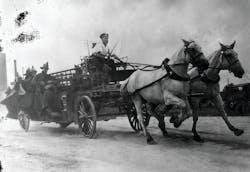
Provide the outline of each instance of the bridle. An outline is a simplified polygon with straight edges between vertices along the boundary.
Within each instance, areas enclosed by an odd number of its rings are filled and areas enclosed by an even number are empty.
[[[232,63],[228,56],[223,56],[225,55],[225,51],[221,50],[220,51],[220,56],[223,60],[224,57],[227,61],[229,65],[228,69],[229,69],[230,72],[232,67],[233,66],[240,61],[238,60],[240,59],[235,59]],[[209,66],[208,68],[213,69],[224,70],[224,68],[222,67],[213,67]]]
[[[204,54],[201,52],[199,52],[194,55],[192,54],[190,50],[191,48],[188,47],[190,44],[194,42],[195,41],[191,41],[189,45],[184,45],[184,53],[186,58],[187,53],[189,55],[191,59],[191,63],[195,61],[195,59],[196,59]],[[182,65],[187,66],[190,64],[186,62],[182,63],[179,63],[169,64],[169,66],[181,66]]]
[[[215,80],[213,80],[209,79],[206,73],[202,72],[198,77],[195,77],[191,80],[194,80],[200,76],[201,76],[201,80],[206,83],[218,83],[220,79],[220,77],[219,77]],[[228,70],[231,71],[232,66],[239,62],[239,60],[237,59],[232,62],[230,61],[228,56],[223,56],[225,55],[225,51],[221,50],[220,50],[219,54],[220,52],[220,54],[219,58],[223,58],[221,59],[225,58],[227,61],[229,65]],[[208,66],[208,69],[219,70],[217,71],[224,70],[224,68],[222,67],[214,67]]]
[[[167,72],[167,73],[171,79],[173,79],[181,81],[189,81],[190,79],[190,77],[186,77],[180,76],[170,67],[177,66],[187,66],[190,64],[186,62],[184,63],[180,63],[168,64],[168,61],[164,60],[162,64]],[[189,55],[191,59],[191,64],[194,60],[194,59],[199,57],[203,55],[203,53],[201,52],[196,53],[195,55],[191,54],[190,49],[187,47],[190,45],[184,45],[185,51],[184,49],[185,56],[185,58],[187,54]],[[194,42],[193,40],[192,42]]]
[[[169,60],[169,59],[166,58],[159,67],[164,66],[165,69],[167,73],[163,76],[156,80],[140,88],[135,90],[133,93],[134,94],[154,84],[162,80],[163,78],[168,77],[171,79],[185,82],[190,81],[190,77],[184,77],[179,75],[173,70],[172,70],[171,66],[180,66],[184,65],[187,66],[190,64],[188,63],[180,63],[168,64]],[[191,59],[191,61],[198,57],[199,56],[203,55],[203,53],[199,52],[194,56],[190,54],[189,55]],[[190,53],[188,46],[189,45],[185,45],[185,51],[184,49],[185,56],[186,58],[186,53]],[[193,40],[192,42],[194,42]],[[155,70],[157,70],[156,68]]]
[[[203,55],[203,53],[201,52],[199,52],[194,55],[190,52],[190,48],[187,47],[189,46],[185,46],[185,48],[184,53],[189,55],[191,59],[192,62],[199,57]]]
[[[168,58],[165,58],[160,66],[154,66],[155,69],[149,70],[145,70],[145,68],[149,67],[153,67],[150,65],[146,66],[139,70],[146,71],[152,71],[157,70],[163,66],[164,66],[166,70],[166,66],[170,67],[179,66],[187,66],[190,64],[186,62],[180,63],[168,64],[169,60]],[[203,55],[203,53],[201,52],[196,53],[198,54],[192,55],[190,51],[190,48],[187,47],[190,45],[184,45],[184,48],[185,58],[187,54],[190,56],[192,63],[194,60],[195,59]],[[189,43],[195,42],[193,41]]]

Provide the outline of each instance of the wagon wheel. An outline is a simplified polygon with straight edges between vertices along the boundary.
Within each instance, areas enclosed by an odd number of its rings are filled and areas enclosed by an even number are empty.
[[[142,130],[142,128],[137,117],[137,114],[134,104],[133,105],[129,107],[128,112],[128,119],[130,124],[133,129],[137,132]],[[150,115],[147,113],[146,104],[144,104],[143,103],[142,108],[143,119],[145,126],[148,126],[150,118]]]
[[[18,114],[18,118],[21,128],[23,128],[26,133],[29,129],[30,122],[30,118],[28,114],[23,111],[20,111]]]
[[[93,137],[96,131],[96,121],[97,117],[96,116],[96,112],[95,107],[91,99],[87,96],[82,96],[84,97],[81,97],[78,103],[77,111],[78,115],[78,124],[79,128],[83,134],[85,136],[90,138],[94,138]]]

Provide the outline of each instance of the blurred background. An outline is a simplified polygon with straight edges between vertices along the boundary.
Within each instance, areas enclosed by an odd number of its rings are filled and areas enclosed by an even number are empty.
[[[99,42],[99,35],[104,32],[110,33],[110,47],[115,47],[114,53],[121,57],[128,56],[128,61],[145,63],[159,65],[165,57],[170,57],[182,44],[181,38],[192,39],[202,46],[206,56],[219,48],[219,42],[226,44],[230,44],[236,39],[236,44],[235,48],[239,55],[240,60],[247,72],[250,65],[249,55],[250,49],[249,39],[250,37],[250,1],[246,0],[239,1],[229,0],[216,0],[212,1],[204,0],[191,0],[187,1],[183,0],[135,0],[131,1],[123,0],[76,0],[72,1],[68,0],[0,0],[0,43],[3,48],[3,52],[6,56],[8,83],[14,80],[13,60],[16,59],[19,74],[24,73],[27,68],[33,66],[40,72],[40,67],[48,60],[51,72],[72,68],[75,64],[79,64],[81,56],[87,55],[91,49],[91,42]],[[239,80],[227,72],[222,72],[221,88],[229,82],[238,83],[249,82],[248,77]],[[33,40],[25,42],[12,41],[21,33],[36,33]],[[19,14],[26,11],[28,12],[21,27],[16,25],[15,20]]]

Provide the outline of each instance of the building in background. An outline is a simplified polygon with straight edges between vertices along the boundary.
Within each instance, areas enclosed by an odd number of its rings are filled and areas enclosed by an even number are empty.
[[[5,91],[7,88],[7,74],[6,61],[6,57],[5,53],[0,52],[0,92]]]

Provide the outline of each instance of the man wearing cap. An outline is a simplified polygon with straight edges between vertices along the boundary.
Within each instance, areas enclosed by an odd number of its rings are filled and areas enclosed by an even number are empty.
[[[110,49],[108,45],[109,37],[110,36],[106,33],[103,33],[99,36],[102,42],[101,43],[97,43],[94,47],[93,55],[94,54],[99,54],[104,56],[104,57],[109,55],[110,53]]]
[[[94,50],[92,56],[91,56],[93,60],[91,61],[93,62],[92,64],[96,70],[94,73],[95,79],[95,81],[96,79],[98,84],[103,83],[108,83],[111,79],[111,74],[113,70],[115,70],[114,60],[110,59],[110,57],[112,57],[116,58],[118,56],[114,55],[111,55],[111,53],[110,49],[108,45],[109,39],[109,34],[107,33],[102,33],[100,36],[101,42],[96,44],[94,47]]]

